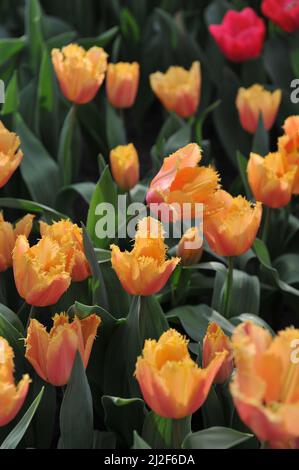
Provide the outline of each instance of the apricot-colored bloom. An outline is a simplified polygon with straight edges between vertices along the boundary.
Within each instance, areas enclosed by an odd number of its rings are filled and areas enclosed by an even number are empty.
[[[4,426],[14,419],[23,405],[28,391],[30,380],[27,374],[23,376],[19,383],[15,386],[14,375],[14,355],[13,350],[4,338],[0,337],[0,415],[0,426]]]
[[[7,130],[0,120],[0,188],[2,188],[9,180],[13,174],[20,165],[23,158],[23,154],[21,150],[19,150],[20,144],[20,140],[18,136],[14,133]]]
[[[240,88],[237,95],[236,104],[239,114],[240,121],[243,128],[248,132],[254,134],[258,127],[260,114],[262,115],[264,127],[267,131],[271,129],[276,119],[281,101],[281,90],[276,90],[272,93],[259,84],[255,84],[248,88]]]
[[[175,268],[179,262],[179,258],[173,258],[166,261],[166,254],[167,248],[164,242],[163,228],[160,222],[150,217],[146,217],[139,222],[138,229],[136,235],[134,249],[130,252],[121,252],[118,246],[112,245],[112,266],[120,280],[121,284],[129,294],[147,296],[157,293],[164,287]]]
[[[200,369],[194,361],[190,357],[188,349],[188,341],[174,329],[170,329],[162,335],[158,341],[152,340],[146,340],[142,354],[137,361],[135,374],[143,395],[145,401],[152,410],[159,415],[166,418],[180,419],[191,415],[201,407],[207,397],[214,379],[223,363],[227,352],[218,353],[206,369]]]
[[[158,72],[150,75],[150,83],[153,91],[168,111],[175,111],[180,116],[185,118],[189,117],[195,113],[199,105],[201,86],[201,72],[200,63],[196,60],[192,65],[189,71],[179,66],[173,66],[169,68],[165,74]]]
[[[77,226],[77,224],[73,224],[70,220],[62,220],[51,225],[49,225],[43,222],[40,222],[40,230],[42,237],[49,237],[58,243],[66,258],[66,271],[71,273],[72,280],[75,282],[81,282],[90,276],[90,268],[84,251],[82,229]]]
[[[140,174],[139,159],[138,154],[134,145],[131,143],[127,145],[121,145],[111,150],[110,155],[110,161],[112,173],[113,177],[120,189],[127,191],[133,188],[138,183]]]
[[[219,208],[223,204],[221,209],[216,211],[206,218],[204,226],[204,233],[211,248],[215,253],[221,256],[237,256],[242,254],[249,250],[254,241],[261,222],[262,212],[262,205],[258,201],[255,206],[248,202],[244,197],[240,196],[233,198],[230,194],[220,189],[216,194],[214,198],[218,202]]]
[[[13,267],[16,286],[19,294],[28,304],[39,307],[45,307],[50,305],[54,305],[68,288],[71,282],[71,278],[70,273],[67,269],[67,262],[66,255],[57,242],[48,237],[44,237],[34,246],[30,248],[27,238],[21,235],[17,238],[13,254]]]
[[[0,212],[0,272],[4,272],[10,267],[12,266],[12,252],[15,246],[16,238],[20,235],[25,235],[27,239],[32,229],[33,220],[35,216],[28,214],[18,222],[16,223],[15,227],[10,223],[5,221],[2,212]]]
[[[147,195],[147,202],[154,213],[157,208],[152,204],[159,204],[164,203],[169,207],[170,212],[169,216],[176,220],[187,217],[182,212],[183,203],[189,203],[191,210],[189,216],[194,218],[195,214],[195,204],[200,203],[204,204],[204,210],[208,211],[210,199],[218,188],[219,182],[219,176],[213,168],[209,167],[198,167],[197,165],[201,159],[201,148],[196,144],[190,144],[180,149],[169,157],[165,158],[161,169],[151,183]],[[161,216],[163,220],[163,214]]]
[[[106,81],[106,88],[109,101],[115,108],[128,108],[132,107],[135,101],[138,89],[140,73],[140,68],[137,62],[130,63],[124,62],[120,62],[115,64],[111,63],[108,66]]]
[[[202,256],[203,252],[203,238],[199,231],[198,227],[190,227],[185,233],[181,239],[178,245],[177,252],[178,257],[181,258],[182,263],[184,266],[197,264],[200,260]]]
[[[52,49],[52,60],[56,74],[60,84],[61,90],[65,97],[70,101],[79,105],[88,103],[94,99],[104,79],[107,68],[107,54],[101,47],[93,47],[87,51],[83,48],[76,44],[71,44],[61,49]]]
[[[80,320],[77,316],[71,321],[65,313],[54,315],[53,322],[53,326],[50,332],[47,332],[45,327],[35,319],[30,321],[26,343],[26,352],[25,356],[31,364],[39,376],[45,381],[50,383],[55,386],[65,386],[69,380],[72,370],[76,353],[79,350],[85,369],[88,364],[92,348],[101,319],[95,314]]]
[[[260,201],[265,205],[272,208],[279,208],[285,206],[290,202],[296,174],[297,170],[296,166],[289,166],[286,159],[282,153],[277,152],[275,153],[270,153],[264,158],[257,154],[251,153],[247,168],[248,179],[251,189],[256,200]]]
[[[227,351],[227,355],[222,365],[214,379],[214,383],[218,384],[222,384],[226,382],[230,377],[232,373],[234,365],[233,362],[233,350],[230,339],[228,338],[218,324],[212,321],[209,325],[205,336],[203,342],[203,367],[206,368],[214,359],[217,353]]]
[[[289,328],[281,332],[273,339],[268,331],[250,322],[245,322],[237,327],[232,338],[235,354],[236,373],[231,387],[231,391],[237,411],[244,422],[257,436],[260,440],[268,442],[271,448],[295,448],[299,443],[299,362],[298,358],[299,330]]]
[[[279,150],[286,158],[290,166],[295,165],[297,168],[293,189],[293,194],[299,194],[299,116],[290,116],[285,122],[283,127],[285,132],[283,136],[279,138],[278,143]]]

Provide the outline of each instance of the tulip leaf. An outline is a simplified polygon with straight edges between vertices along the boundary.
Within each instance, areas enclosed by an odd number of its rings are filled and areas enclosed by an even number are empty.
[[[116,438],[115,434],[111,432],[99,431],[94,431],[94,434],[93,449],[102,449],[106,450],[111,449],[115,449],[116,447]]]
[[[79,46],[80,45],[86,49],[88,49],[92,47],[100,47],[104,48],[115,38],[119,31],[119,26],[115,26],[104,32],[98,36],[93,38],[87,38],[79,39],[78,42]]]
[[[248,181],[247,173],[247,169],[248,161],[238,150],[237,154],[236,159],[239,172],[243,185],[246,196],[249,200],[252,199],[252,195]]]
[[[36,72],[39,65],[42,57],[42,53],[44,42],[41,20],[42,18],[42,13],[40,5],[39,0],[27,0],[26,5],[25,15],[26,21],[26,33],[28,37],[28,41],[30,49],[30,58],[33,71]]]
[[[21,148],[25,154],[21,165],[21,173],[30,193],[34,200],[46,205],[53,206],[54,204],[55,198],[60,186],[59,170],[56,163],[47,152],[40,141],[35,136],[27,126],[19,113],[16,117],[16,131],[21,140]]]
[[[96,186],[93,182],[82,182],[78,183],[68,186],[64,187],[59,193],[57,197],[56,207],[65,212],[71,217],[73,212],[72,208],[74,201],[75,203],[76,198],[80,197],[89,205]]]
[[[14,72],[14,73],[9,83],[5,92],[5,102],[2,109],[1,114],[4,115],[11,114],[17,111],[19,106],[19,98],[18,85],[17,72]]]
[[[254,136],[253,144],[252,148],[252,152],[256,153],[262,156],[266,156],[269,152],[269,135],[266,129],[265,129],[262,115],[260,114],[259,118],[258,127]]]
[[[144,439],[141,438],[139,434],[135,431],[134,432],[133,436],[134,438],[134,443],[132,448],[137,450],[140,449],[151,449],[151,447],[146,443]]]
[[[127,143],[126,132],[122,118],[118,115],[116,110],[107,102],[106,113],[106,126],[107,138],[110,151],[118,145],[124,145]]]
[[[108,429],[116,433],[120,442],[119,443],[121,447],[125,446],[130,448],[133,444],[133,432],[136,431],[141,434],[146,411],[144,401],[140,399],[125,399],[106,396],[102,396],[102,402],[105,414],[105,423]]]
[[[17,331],[19,331],[22,336],[24,335],[24,328],[21,321],[20,320],[16,314],[6,306],[2,304],[0,304],[0,315],[1,313]]]
[[[241,444],[253,438],[253,434],[246,434],[229,428],[221,427],[212,427],[205,430],[190,434],[185,439],[182,447],[185,449],[229,449],[236,446]]]
[[[191,431],[191,417],[181,418],[183,419],[174,419],[164,418],[151,411],[146,417],[142,432],[142,439],[155,449],[180,449],[185,438]]]
[[[0,336],[4,337],[8,342],[14,351],[15,357],[16,370],[20,376],[24,370],[26,366],[24,355],[24,338],[22,332],[17,329],[15,325],[15,320],[13,325],[11,322],[11,313],[9,316],[7,315],[8,311],[0,308]]]
[[[10,198],[0,198],[0,207],[5,207],[14,209],[18,209],[27,212],[42,214],[48,216],[50,221],[63,219],[67,219],[67,216],[53,209],[52,208],[36,202],[22,199]]]
[[[44,392],[44,388],[42,388],[40,392],[31,405],[22,418],[16,426],[7,437],[0,447],[0,449],[4,449],[8,450],[16,449],[16,448],[22,439],[26,432],[37,410],[41,400]]]
[[[26,44],[25,36],[20,38],[9,38],[1,39],[0,42],[0,66],[4,64],[4,63],[23,50]]]
[[[51,62],[47,48],[44,48],[39,74],[38,93],[38,102],[42,108],[46,109],[47,111],[52,112],[54,107],[54,102],[55,98],[54,91],[54,80],[53,71],[52,67]]]
[[[73,368],[69,382],[65,391],[60,413],[60,423],[61,435],[59,447],[62,449],[92,449],[93,445],[93,410],[92,397],[80,353],[77,352],[75,359]]]
[[[181,128],[172,135],[166,142],[163,149],[165,156],[169,155],[173,153],[182,147],[186,146],[191,140],[191,126],[188,124],[184,124]]]
[[[67,115],[62,128],[59,141],[58,160],[60,171],[63,176],[63,180],[64,186],[68,186],[72,183],[74,163],[73,158],[73,152],[72,152],[74,132],[76,124],[76,107],[73,105]]]

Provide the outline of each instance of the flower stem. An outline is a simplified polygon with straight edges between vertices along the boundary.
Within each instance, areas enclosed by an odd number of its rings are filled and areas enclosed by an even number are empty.
[[[226,281],[224,294],[223,309],[223,313],[225,318],[229,317],[231,302],[231,297],[233,281],[233,272],[234,266],[233,257],[229,257],[228,260],[228,269]]]
[[[268,207],[266,207],[264,223],[263,227],[262,238],[263,242],[266,243],[267,241],[269,229],[270,222],[271,216],[271,209]]]

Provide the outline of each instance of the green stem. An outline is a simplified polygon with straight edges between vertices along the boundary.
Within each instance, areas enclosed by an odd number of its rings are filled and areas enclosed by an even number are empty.
[[[175,449],[180,449],[182,448],[182,444],[185,438],[191,431],[191,417],[190,416],[180,419],[173,419],[172,422],[172,436],[170,448]]]
[[[268,207],[266,207],[265,213],[264,226],[263,224],[262,239],[265,244],[267,241],[269,229],[270,222],[271,216],[271,209]]]
[[[31,306],[27,322],[27,325],[26,330],[28,331],[29,326],[32,319],[33,320],[35,317],[35,307],[33,306]]]
[[[231,297],[233,281],[233,270],[234,268],[233,257],[229,257],[228,260],[228,269],[225,287],[224,297],[223,308],[223,313],[225,318],[229,317],[231,302]]]
[[[72,147],[74,131],[76,120],[76,104],[73,104],[69,112],[63,127],[60,138],[59,150],[59,154],[58,159],[63,176],[63,180],[64,186],[68,186],[72,183],[73,171],[73,156]]]

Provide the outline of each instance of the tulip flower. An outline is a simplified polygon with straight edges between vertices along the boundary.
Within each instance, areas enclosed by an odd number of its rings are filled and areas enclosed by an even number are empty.
[[[164,242],[163,228],[160,222],[150,217],[146,217],[139,222],[138,229],[136,233],[134,249],[130,252],[121,252],[118,246],[111,245],[112,255],[112,266],[125,290],[132,295],[137,295],[148,296],[157,293],[164,287],[175,268],[179,262],[179,258],[173,258],[167,261],[165,256],[167,248]]]
[[[192,65],[189,71],[179,66],[173,66],[169,68],[165,74],[158,72],[150,75],[150,84],[153,91],[168,111],[174,111],[180,116],[184,118],[192,116],[197,110],[199,105],[201,88],[201,74],[200,63],[196,60]]]
[[[0,337],[0,415],[0,427],[5,426],[14,419],[22,407],[28,392],[30,380],[29,376],[27,374],[23,376],[19,383],[15,386],[14,375],[14,354],[12,349],[6,339]]]
[[[13,174],[20,165],[23,158],[23,154],[21,150],[19,150],[20,144],[20,140],[18,136],[14,133],[7,130],[0,120],[0,188],[2,188],[9,180]]]
[[[266,30],[264,22],[255,12],[252,8],[248,7],[241,11],[229,10],[225,15],[221,24],[217,25],[210,25],[209,28],[211,34],[222,52],[230,61],[237,62],[241,62],[258,58],[261,54],[265,38]]]
[[[287,118],[283,126],[285,133],[282,137],[279,138],[278,143],[279,152],[283,154],[287,160],[290,166],[296,165],[297,169],[295,179],[292,192],[295,194],[299,194],[299,116],[292,116]]]
[[[157,414],[165,418],[180,419],[191,415],[200,408],[205,401],[215,378],[225,359],[227,352],[217,353],[211,363],[204,369],[200,369],[194,361],[190,357],[188,349],[188,341],[181,335],[176,330],[170,329],[162,335],[158,341],[152,340],[146,340],[142,354],[137,361],[135,375],[140,387],[145,401],[150,408]]]
[[[110,153],[110,161],[112,173],[113,177],[120,189],[127,191],[135,187],[139,180],[139,175],[140,171],[139,166],[139,161],[138,154],[134,145],[131,143],[127,145],[122,145],[115,147]]]
[[[101,319],[95,314],[89,316],[82,320],[76,317],[71,321],[65,313],[54,315],[53,322],[53,326],[50,332],[47,332],[45,327],[35,319],[30,321],[26,342],[26,352],[25,356],[40,377],[45,381],[50,383],[55,386],[63,386],[68,383],[72,370],[77,350],[80,353],[84,367],[86,368],[88,364],[92,348]]]
[[[38,307],[45,307],[55,304],[69,287],[71,282],[71,276],[67,269],[67,262],[66,255],[57,242],[48,237],[44,237],[34,246],[30,248],[27,238],[21,235],[17,238],[13,254],[13,266],[15,283],[19,294],[28,304]]]
[[[277,25],[282,29],[287,32],[291,33],[299,30],[299,0],[263,0],[262,5],[262,10],[263,14],[273,21]]]
[[[237,327],[232,338],[235,355],[236,372],[231,387],[231,391],[238,414],[242,420],[257,436],[262,441],[266,441],[271,448],[295,448],[299,443],[299,362],[296,353],[296,346],[298,350],[299,330],[288,328],[273,338],[267,330],[250,322],[245,322]]]
[[[111,63],[108,66],[106,81],[106,88],[109,102],[116,108],[128,108],[132,107],[135,101],[138,89],[140,73],[140,68],[137,62],[130,63],[120,62],[115,64]]]
[[[24,235],[27,239],[32,229],[33,220],[35,216],[28,214],[17,223],[14,228],[11,223],[5,221],[2,212],[0,212],[0,272],[4,272],[12,266],[12,252],[14,248],[16,240],[19,235]]]
[[[200,147],[196,144],[190,144],[179,150],[169,157],[165,158],[161,169],[151,183],[147,195],[147,203],[150,207],[151,211],[155,212],[156,208],[153,204],[159,204],[164,203],[168,205],[170,209],[169,217],[173,217],[173,220],[178,220],[185,217],[181,210],[185,208],[182,206],[186,203],[191,206],[190,217],[195,216],[195,204],[204,204],[204,210],[208,211],[210,198],[213,196],[219,185],[219,176],[213,168],[209,167],[196,167],[201,159],[201,152]]]
[[[48,237],[58,243],[62,252],[64,253],[66,260],[66,271],[71,273],[72,280],[75,282],[80,282],[86,279],[90,276],[90,267],[84,252],[82,229],[80,228],[69,220],[62,220],[51,225],[49,225],[43,222],[40,222],[40,232],[43,237]]]
[[[281,101],[281,90],[277,90],[272,93],[268,91],[261,85],[256,84],[247,89],[240,88],[237,95],[236,104],[239,114],[241,124],[245,131],[254,134],[258,128],[260,115],[262,116],[264,128],[267,130],[271,129],[276,119]]]
[[[93,100],[104,80],[107,67],[107,54],[101,47],[93,47],[87,51],[83,48],[76,44],[71,44],[61,49],[52,49],[52,60],[55,71],[60,84],[61,90],[65,97],[70,101],[79,105],[88,103]]]
[[[254,241],[261,222],[262,212],[261,202],[257,202],[255,206],[241,196],[234,198],[223,190],[219,190],[215,196],[216,200],[223,204],[221,209],[216,211],[206,218],[204,225],[204,232],[211,249],[220,256],[227,256],[229,257],[241,255],[250,249]]]
[[[289,166],[287,161],[281,153],[278,152],[274,153],[270,153],[264,158],[257,154],[251,153],[247,169],[248,175],[248,179],[251,189],[256,200],[260,201],[265,205],[271,208],[281,208],[288,204],[291,200],[294,181],[297,171],[297,166]]]
[[[217,354],[227,350],[227,354],[223,363],[214,379],[214,384],[222,384],[226,382],[230,377],[233,371],[234,366],[233,361],[233,351],[230,339],[227,337],[217,323],[213,322],[209,324],[205,337],[203,341],[203,367],[206,368],[213,361]]]
[[[182,264],[186,266],[191,265],[197,264],[200,260],[202,256],[203,252],[203,239],[198,228],[199,227],[192,227],[187,230],[181,239],[178,245],[177,252],[178,257],[181,258]]]

